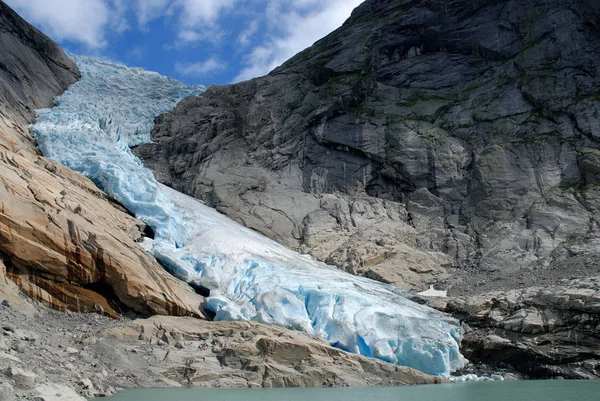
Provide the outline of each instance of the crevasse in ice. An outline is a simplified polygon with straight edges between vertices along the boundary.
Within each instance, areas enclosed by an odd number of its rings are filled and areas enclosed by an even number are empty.
[[[143,245],[175,275],[189,282],[194,281],[209,287],[212,295],[205,300],[205,307],[215,313],[215,320],[251,320],[300,330],[327,339],[332,345],[348,351],[378,358],[393,363],[412,367],[427,373],[446,376],[466,363],[458,349],[461,333],[457,322],[446,315],[408,300],[396,289],[374,281],[354,276],[296,253],[232,221],[194,199],[158,184],[153,176],[129,150],[129,146],[149,141],[153,120],[158,114],[170,110],[184,95],[202,93],[204,87],[189,87],[157,74],[83,57],[75,57],[83,78],[57,100],[56,107],[39,111],[33,130],[44,154],[86,175],[156,230],[155,240],[147,239]]]

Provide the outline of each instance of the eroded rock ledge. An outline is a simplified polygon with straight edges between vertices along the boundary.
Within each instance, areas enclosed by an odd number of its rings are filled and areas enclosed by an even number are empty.
[[[408,368],[389,364],[379,360],[345,352],[331,347],[321,339],[298,332],[251,322],[209,322],[191,318],[177,318],[156,316],[146,320],[131,322],[123,327],[107,332],[107,336],[134,343],[140,354],[151,365],[160,361],[156,368],[164,375],[184,385],[208,387],[278,387],[351,386],[425,384],[439,383],[443,380]]]
[[[571,379],[600,379],[600,276],[591,278],[564,280],[552,287],[533,287],[505,292],[498,292],[476,296],[450,299],[447,304],[436,301],[434,305],[467,323],[470,328],[463,339],[461,351],[472,362],[481,362],[498,366],[509,366],[530,378],[548,378],[561,377]]]
[[[112,395],[117,388],[162,387],[242,387],[349,386],[425,384],[441,383],[442,379],[377,360],[347,353],[331,347],[321,340],[302,333],[250,322],[210,322],[193,318],[158,316],[143,320],[111,319],[96,314],[62,313],[31,306],[37,313],[30,317],[23,316],[10,301],[0,305],[0,399],[15,393],[30,400],[49,390],[51,396],[59,392],[65,397],[69,394],[73,395],[73,401],[81,401],[80,394],[87,397]],[[49,401],[56,398],[42,398]]]

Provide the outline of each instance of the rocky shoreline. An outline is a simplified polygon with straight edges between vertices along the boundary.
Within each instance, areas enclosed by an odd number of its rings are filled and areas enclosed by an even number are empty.
[[[212,322],[191,317],[154,316],[149,318],[133,315],[113,319],[102,315],[54,311],[20,296],[8,298],[4,292],[0,305],[0,401],[32,399],[48,401],[110,396],[120,389],[159,387],[239,387],[387,386],[441,383],[443,379],[330,347],[320,339],[295,331],[249,322]],[[466,332],[460,349],[471,363],[457,375],[499,375],[506,379],[600,379],[600,277],[566,280],[558,286],[538,287],[475,296],[428,300],[429,305],[450,313],[461,320]]]
[[[554,285],[529,287],[515,290],[431,301],[430,305],[451,314],[463,322],[466,332],[461,345],[461,351],[472,363],[484,363],[497,369],[505,367],[527,378],[546,379],[553,378],[576,379],[600,379],[600,277],[563,280]]]
[[[162,387],[239,387],[388,386],[441,383],[443,379],[427,375],[412,369],[389,364],[376,359],[350,354],[329,346],[320,339],[298,332],[251,322],[211,322],[191,317],[156,316],[146,319],[136,316],[113,319],[96,314],[62,313],[29,303],[25,308],[5,299],[0,305],[0,400],[79,401],[84,398],[111,396],[119,389]]]

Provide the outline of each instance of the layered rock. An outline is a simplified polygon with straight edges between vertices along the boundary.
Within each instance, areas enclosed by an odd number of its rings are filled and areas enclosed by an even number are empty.
[[[35,108],[52,106],[53,99],[79,78],[78,69],[56,44],[26,22],[0,0],[0,171],[0,255],[1,261],[0,292],[14,295],[14,285],[6,280],[6,276],[27,295],[59,310],[96,311],[115,316],[130,309],[145,314],[200,315],[199,304],[203,301],[188,286],[166,273],[159,264],[136,244],[146,226],[131,216],[86,178],[58,164],[38,155],[26,124],[33,122]]]
[[[185,99],[173,112],[159,118],[153,134],[154,143],[135,150],[163,183],[202,199],[238,221],[282,243],[354,272],[412,289],[424,289],[426,283],[446,280],[449,266],[461,269],[452,272],[463,276],[462,290],[472,291],[532,284],[548,269],[555,271],[574,264],[586,275],[598,272],[598,149],[600,142],[600,121],[597,116],[600,55],[600,7],[598,2],[542,0],[448,1],[368,0],[358,7],[342,27],[264,77],[234,85],[211,88],[202,96]],[[592,263],[582,262],[582,247],[591,256]],[[473,289],[482,280],[489,280],[487,286]]]
[[[481,362],[498,366],[511,366],[524,375],[534,378],[550,378],[558,376],[573,379],[600,379],[600,276],[591,278],[564,280],[555,286],[543,287],[533,287],[505,292],[498,292],[477,296],[451,299],[441,308],[466,322],[472,328],[464,336],[461,350],[471,362]]]
[[[21,295],[19,287],[11,280],[7,276],[6,267],[1,259],[0,262],[0,297],[3,303],[19,311],[26,316],[31,316],[36,313],[35,309],[28,300]]]
[[[0,304],[0,398],[14,394],[20,399],[32,400],[61,393],[61,397],[47,399],[66,400],[68,395],[75,399],[110,396],[115,393],[115,388],[198,387],[243,387],[320,386],[430,384],[445,381],[407,368],[399,367],[377,360],[350,354],[331,347],[319,339],[297,332],[255,323],[229,322],[212,322],[186,317],[155,317],[145,320],[112,319],[96,314],[62,313],[42,308],[33,316],[24,316],[14,308]]]
[[[33,154],[28,157],[0,150],[0,180],[3,190],[0,214],[0,250],[8,268],[8,276],[29,296],[37,299],[54,308],[81,311],[98,311],[114,316],[130,308],[140,313],[153,313],[178,315],[199,314],[198,308],[202,300],[184,283],[171,276],[135,242],[141,235],[143,224],[130,216],[121,208],[115,205],[88,180],[55,163]]]
[[[316,337],[310,337],[306,334],[251,322],[211,322],[190,318],[179,318],[156,316],[146,320],[135,321],[107,332],[107,336],[134,344],[139,355],[161,375],[182,385],[200,387],[307,387],[427,384],[440,383],[442,379],[424,374],[410,368],[393,365],[374,359],[348,353],[332,347]]]

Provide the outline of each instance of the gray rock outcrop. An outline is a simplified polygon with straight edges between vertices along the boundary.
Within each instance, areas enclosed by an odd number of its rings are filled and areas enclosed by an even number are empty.
[[[444,283],[457,293],[514,288],[578,274],[589,275],[599,272],[600,152],[600,102],[597,91],[600,84],[600,1],[558,0],[445,1],[367,0],[353,12],[349,20],[337,30],[266,76],[238,84],[211,88],[203,95],[186,99],[172,112],[159,118],[152,136],[155,143],[134,149],[161,182],[203,200],[236,220],[288,246],[355,273],[385,281],[407,289],[425,289],[429,283]]]
[[[467,323],[470,328],[463,339],[461,350],[471,362],[481,362],[497,366],[508,366],[531,378],[600,379],[600,276],[582,279],[562,280],[554,286],[542,287],[530,287],[523,289],[450,299],[446,304],[438,307]]]
[[[4,147],[29,149],[33,147],[33,140],[27,129],[28,124],[33,121],[36,109],[52,106],[54,97],[60,94],[80,77],[78,68],[55,43],[41,32],[26,22],[1,0],[0,2],[0,81],[1,85],[0,100],[0,142]]]

